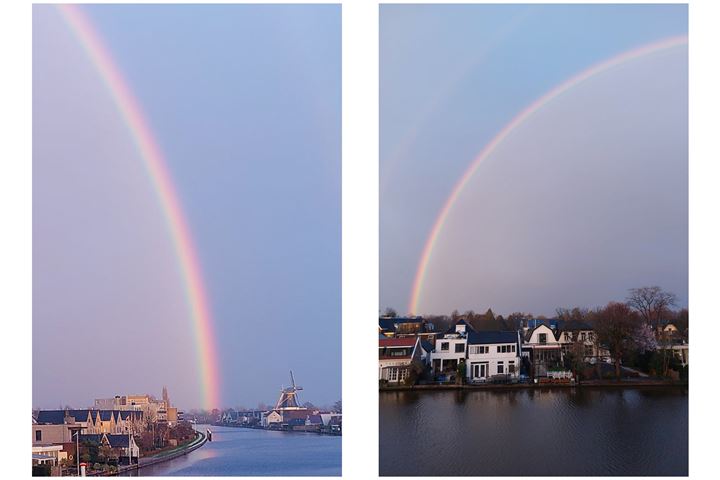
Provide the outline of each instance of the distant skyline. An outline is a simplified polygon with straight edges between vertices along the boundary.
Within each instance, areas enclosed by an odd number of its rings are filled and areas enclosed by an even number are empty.
[[[453,309],[508,314],[515,310],[551,316],[557,307],[594,307],[625,299],[629,288],[658,285],[678,295],[678,306],[687,306],[688,272],[687,44],[680,40],[672,47],[639,56],[580,82],[540,108],[513,129],[468,178],[436,238],[417,300],[417,313],[449,314]],[[687,5],[532,5],[383,5],[380,14],[380,310],[391,307],[402,314],[410,312],[413,287],[428,236],[455,186],[481,151],[518,115],[557,86],[595,65],[639,48],[687,36]]]
[[[142,109],[165,158],[195,244],[215,331],[214,346],[221,374],[219,408],[274,402],[282,386],[289,383],[289,369],[304,388],[302,400],[329,406],[341,398],[341,239],[340,235],[341,25],[339,5],[89,5],[80,7],[103,40]],[[148,393],[159,396],[164,384],[174,403],[185,409],[204,407],[197,338],[164,213],[126,125],[90,58],[54,5],[33,6],[33,407],[56,408],[60,405],[90,406],[95,398]]]

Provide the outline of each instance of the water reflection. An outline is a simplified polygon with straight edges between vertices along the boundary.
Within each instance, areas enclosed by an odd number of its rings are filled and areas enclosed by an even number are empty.
[[[543,388],[528,390],[496,390],[389,392],[380,394],[380,471],[382,475],[687,475],[688,441],[687,389],[565,388],[561,389]]]
[[[139,470],[140,476],[288,476],[292,475],[337,476],[341,474],[341,437],[312,434],[273,432],[238,428],[212,427],[214,440],[185,456]]]

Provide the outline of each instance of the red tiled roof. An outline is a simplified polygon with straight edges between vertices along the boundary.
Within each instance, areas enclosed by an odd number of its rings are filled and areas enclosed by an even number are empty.
[[[417,338],[413,337],[407,338],[383,338],[379,339],[379,347],[412,347],[417,343]]]

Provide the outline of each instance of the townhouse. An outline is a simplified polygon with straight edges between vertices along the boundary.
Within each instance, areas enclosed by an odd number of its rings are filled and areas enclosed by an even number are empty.
[[[500,379],[507,380],[511,378],[517,378],[520,372],[521,362],[521,339],[518,331],[483,331],[477,332],[470,330],[467,335],[467,361],[466,376],[468,382],[473,383],[485,382],[494,379]]]
[[[379,380],[385,381],[392,384],[397,384],[406,381],[411,375],[413,371],[418,372],[422,370],[422,349],[419,337],[407,337],[403,338],[379,338]]]

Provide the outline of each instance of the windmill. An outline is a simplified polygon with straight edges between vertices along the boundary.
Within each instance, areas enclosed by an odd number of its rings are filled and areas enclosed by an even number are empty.
[[[291,386],[286,388],[282,388],[280,397],[275,407],[275,410],[280,410],[297,409],[301,408],[299,403],[298,392],[304,388],[300,386],[296,386],[293,374],[291,369],[290,373],[291,381]]]

